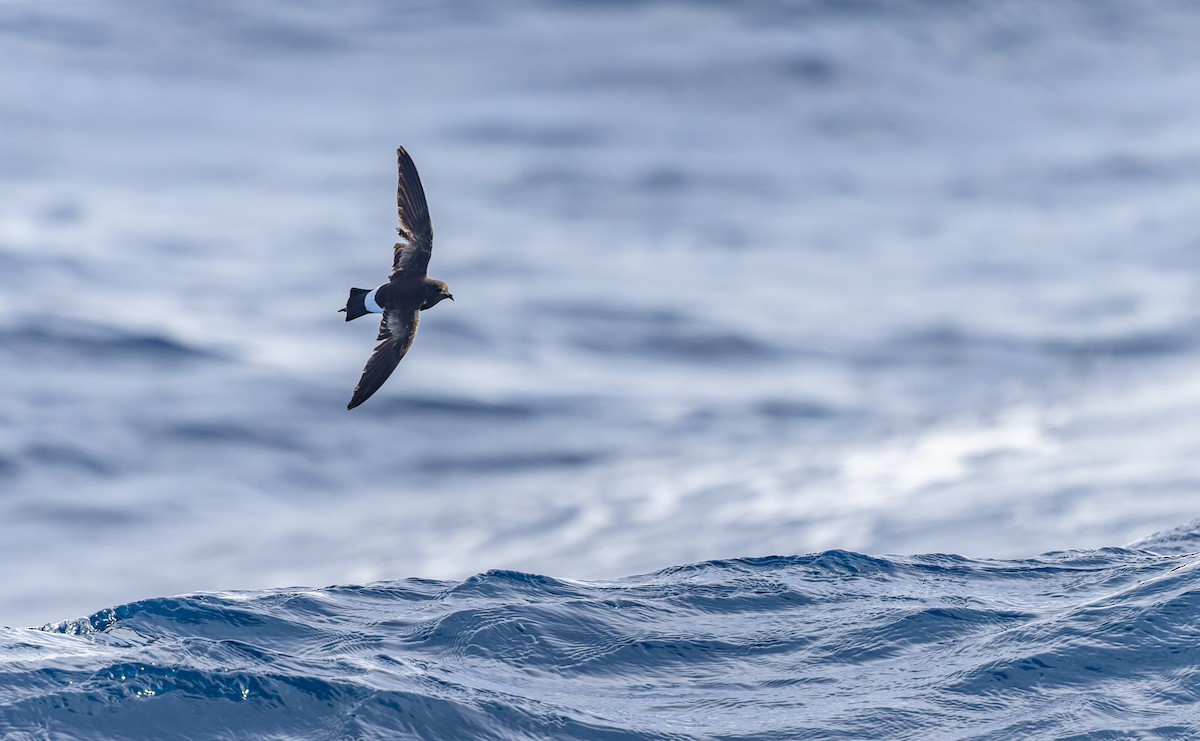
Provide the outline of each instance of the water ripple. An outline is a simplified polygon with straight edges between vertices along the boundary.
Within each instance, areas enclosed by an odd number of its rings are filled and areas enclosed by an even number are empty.
[[[135,738],[151,731],[246,738],[765,738],[926,737],[975,731],[975,738],[1158,735],[1182,737],[1197,730],[1195,703],[1200,693],[1194,647],[1200,635],[1200,561],[1193,555],[1159,554],[1143,547],[1053,553],[1017,561],[974,560],[958,556],[877,557],[844,551],[695,563],[613,582],[578,582],[513,571],[494,570],[459,582],[408,580],[317,589],[193,595],[140,601],[43,628],[0,632],[0,731],[14,738],[48,729],[55,738]],[[1196,541],[1196,527],[1158,536],[1171,542]]]

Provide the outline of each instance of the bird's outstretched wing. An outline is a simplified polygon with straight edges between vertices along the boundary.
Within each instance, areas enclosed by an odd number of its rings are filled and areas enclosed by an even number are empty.
[[[355,390],[347,408],[352,409],[361,404],[373,395],[389,377],[411,346],[416,334],[419,318],[419,310],[409,314],[399,311],[388,311],[383,315],[378,339],[382,340],[376,348],[365,366],[363,374]]]
[[[413,275],[425,276],[431,254],[433,233],[424,191],[415,165],[405,149],[397,148],[398,172],[397,203],[399,223],[397,230],[403,240],[394,247],[393,273],[400,271]]]

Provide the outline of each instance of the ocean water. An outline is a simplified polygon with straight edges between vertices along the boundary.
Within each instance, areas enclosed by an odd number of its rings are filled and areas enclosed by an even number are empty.
[[[1122,544],[1180,527],[1200,516],[1200,175],[1200,11],[1184,0],[713,2],[308,2],[5,0],[0,6],[0,619],[3,626],[1,716],[11,736],[66,738],[100,722],[111,737],[153,735],[177,712],[203,737],[385,736],[390,723],[423,735],[735,737],[937,732],[1117,738],[1190,733],[1187,602],[1190,556]],[[431,270],[457,297],[424,314],[416,344],[390,382],[361,409],[344,410],[377,328],[336,314],[349,288],[385,278],[394,239],[394,147],[412,152],[427,189],[436,235]],[[57,634],[28,630],[115,606]]]
[[[1127,548],[1059,552],[1022,560],[981,560],[952,555],[876,557],[846,551],[703,562],[616,581],[582,582],[511,571],[490,571],[458,582],[412,579],[327,588],[213,593],[138,601],[37,630],[5,629],[0,635],[0,728],[5,738],[498,739],[1070,738],[1075,739],[1194,738],[1200,729],[1196,639],[1200,636],[1199,523]]]

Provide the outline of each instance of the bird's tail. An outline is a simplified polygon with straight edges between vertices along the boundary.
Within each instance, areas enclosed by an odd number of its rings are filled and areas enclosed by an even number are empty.
[[[350,321],[369,313],[365,306],[364,300],[366,295],[370,293],[370,289],[355,288],[351,288],[347,302],[346,307],[339,310],[346,313],[345,321]]]

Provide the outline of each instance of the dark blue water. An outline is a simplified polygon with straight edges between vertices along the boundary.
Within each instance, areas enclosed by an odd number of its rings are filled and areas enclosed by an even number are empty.
[[[1200,582],[1200,530],[1195,525],[1124,548],[1061,552],[1008,562],[949,555],[874,557],[846,551],[704,562],[617,581],[583,582],[510,571],[491,571],[462,581],[400,580],[353,586],[204,594],[137,601],[39,630],[5,629],[0,636],[0,729],[3,738],[480,739],[1057,738],[1089,739],[1192,738],[1199,734]]]

